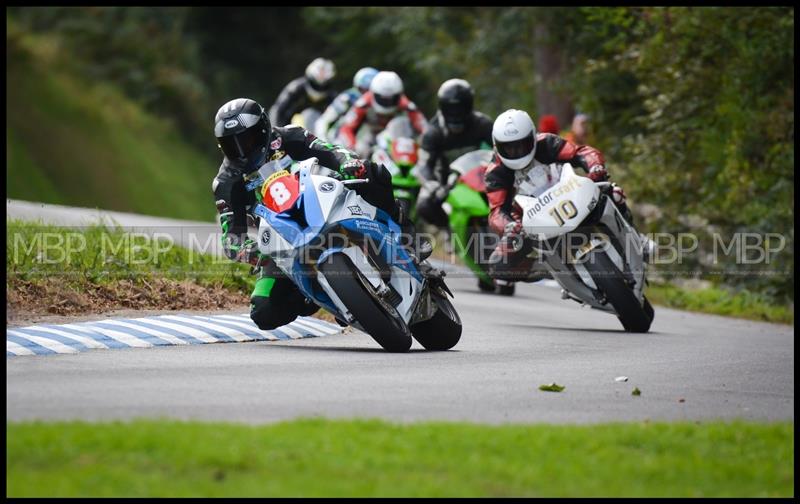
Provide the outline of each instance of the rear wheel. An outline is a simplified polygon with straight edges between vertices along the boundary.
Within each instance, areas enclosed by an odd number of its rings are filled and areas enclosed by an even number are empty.
[[[478,278],[478,286],[481,291],[486,292],[494,292],[495,290],[495,286],[493,282],[487,282],[482,279]]]
[[[652,319],[646,312],[646,309],[637,299],[633,291],[624,280],[622,274],[607,255],[600,251],[593,251],[591,256],[585,265],[596,285],[605,294],[607,301],[614,307],[618,317],[627,332],[648,332]]]
[[[411,330],[415,339],[427,350],[448,350],[456,345],[460,339],[462,328],[460,318],[449,299],[435,292],[430,292],[437,306],[437,310],[432,318],[412,325]]]
[[[384,301],[376,299],[370,284],[352,264],[346,255],[339,253],[334,253],[319,268],[332,288],[347,308],[367,333],[385,349],[391,352],[407,352],[412,344],[411,332],[399,313],[390,305]]]

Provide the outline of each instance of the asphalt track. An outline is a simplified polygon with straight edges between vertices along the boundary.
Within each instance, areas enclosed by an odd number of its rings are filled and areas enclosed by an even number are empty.
[[[524,422],[585,423],[610,421],[731,419],[794,420],[794,326],[770,324],[658,308],[650,334],[625,334],[615,317],[560,299],[556,288],[532,284],[519,285],[515,297],[480,294],[474,280],[454,273],[447,277],[465,327],[461,342],[450,352],[426,352],[416,342],[408,354],[386,354],[368,335],[358,332],[302,340],[146,348],[7,358],[7,419],[124,419],[147,417],[265,422],[317,415],[332,418],[377,417],[395,421],[462,420],[491,423]],[[560,393],[539,391],[538,386],[553,382],[567,387]],[[634,387],[641,389],[641,396],[630,395]]]

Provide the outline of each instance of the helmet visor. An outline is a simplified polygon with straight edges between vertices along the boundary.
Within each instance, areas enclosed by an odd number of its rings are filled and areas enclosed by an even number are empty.
[[[218,138],[219,143],[222,150],[226,157],[230,159],[249,158],[255,153],[259,151],[266,146],[266,135],[260,126],[256,125],[238,134]]]
[[[313,79],[308,79],[308,82],[311,88],[318,92],[324,92],[331,88],[331,81],[329,80],[322,83],[318,82]]]
[[[374,98],[375,98],[376,103],[383,107],[389,108],[396,107],[399,103],[400,99],[400,95],[398,94],[390,96],[386,96],[375,94]]]
[[[440,109],[447,123],[463,123],[469,114],[469,108],[467,104],[461,103],[444,102],[440,104]]]
[[[518,140],[507,142],[500,142],[496,141],[496,146],[498,154],[502,157],[508,159],[520,159],[530,154],[534,150],[535,140],[532,132],[530,135]]]

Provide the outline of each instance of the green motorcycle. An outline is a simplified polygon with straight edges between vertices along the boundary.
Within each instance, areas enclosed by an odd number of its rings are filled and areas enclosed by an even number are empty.
[[[376,144],[370,157],[373,162],[384,165],[391,175],[394,196],[404,211],[412,220],[416,220],[416,202],[421,185],[416,173],[415,167],[418,161],[418,152],[419,146],[415,138],[414,132],[409,120],[406,116],[399,116],[392,119],[376,138]]]
[[[477,276],[480,290],[486,292],[497,292],[502,295],[512,296],[515,291],[515,283],[492,279],[487,272],[488,258],[500,239],[488,226],[489,205],[485,192],[485,172],[493,157],[493,150],[479,149],[464,154],[453,161],[450,165],[450,173],[447,184],[449,194],[442,206],[449,220],[451,242],[457,255]]]

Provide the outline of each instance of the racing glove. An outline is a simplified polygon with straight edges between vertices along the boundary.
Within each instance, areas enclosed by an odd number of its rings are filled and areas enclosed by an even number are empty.
[[[367,174],[374,163],[368,160],[360,159],[352,159],[342,164],[339,169],[340,174],[347,180],[354,179],[361,179],[366,178]]]
[[[626,196],[622,188],[613,182],[611,186],[612,187],[611,194],[613,201],[618,205],[623,205],[626,201]]]
[[[589,169],[588,176],[592,181],[597,182],[604,181],[608,179],[608,173],[603,164],[598,164],[593,166]]]
[[[445,201],[448,195],[447,187],[444,186],[439,182],[435,180],[428,180],[423,183],[420,194],[425,194],[426,196],[431,198],[439,204]]]
[[[268,256],[261,254],[258,250],[257,243],[245,234],[241,235],[230,233],[230,229],[233,219],[233,213],[228,203],[221,199],[216,202],[216,206],[220,214],[220,224],[222,228],[222,235],[221,240],[224,253],[229,259],[239,262],[248,263],[255,267],[259,267],[263,265],[267,262]]]

